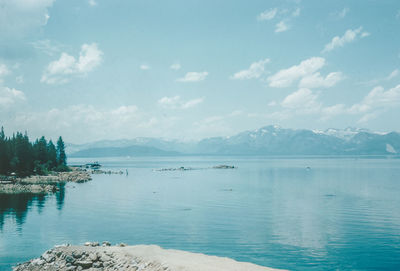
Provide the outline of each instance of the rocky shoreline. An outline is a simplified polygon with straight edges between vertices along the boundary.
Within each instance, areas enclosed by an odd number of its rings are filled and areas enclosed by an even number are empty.
[[[38,175],[30,176],[22,178],[18,177],[8,177],[3,179],[0,183],[0,193],[9,193],[13,194],[18,193],[48,193],[55,192],[59,189],[58,185],[62,183],[69,182],[81,183],[89,181],[92,179],[90,173],[86,170],[74,167],[70,167],[71,171],[67,172],[54,172],[48,175],[44,176]]]
[[[19,271],[25,270],[32,271],[46,270],[51,271],[78,271],[82,270],[101,271],[119,270],[140,271],[202,271],[206,270],[211,271],[259,271],[278,270],[245,262],[239,262],[232,259],[213,256],[176,250],[164,249],[158,246],[152,245],[146,245],[126,246],[124,243],[116,246],[110,246],[110,243],[105,241],[101,245],[97,242],[88,242],[83,246],[61,245],[47,251],[41,256],[28,262],[17,265],[12,270]]]

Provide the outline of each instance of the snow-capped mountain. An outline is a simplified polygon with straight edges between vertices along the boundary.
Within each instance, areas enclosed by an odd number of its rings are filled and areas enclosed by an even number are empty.
[[[400,153],[400,134],[396,132],[384,133],[373,132],[365,129],[351,128],[341,129],[328,129],[324,131],[300,129],[287,129],[277,126],[270,125],[255,130],[242,132],[233,136],[225,137],[216,137],[208,138],[195,142],[184,142],[176,140],[170,140],[151,138],[138,138],[130,140],[101,141],[88,144],[71,146],[70,153],[72,153],[71,149],[82,151],[86,149],[90,149],[98,155],[101,155],[101,151],[93,151],[93,149],[104,148],[129,148],[132,150],[143,150],[140,148],[132,148],[132,146],[138,146],[147,147],[146,151],[146,155],[151,155],[153,150],[155,155],[161,151],[170,153],[171,155],[182,154],[223,155],[394,155]],[[132,155],[136,155],[134,151]]]
[[[361,132],[364,132],[374,134],[378,132],[373,132],[367,129],[360,128],[348,127],[349,128],[341,129],[329,128],[325,130],[321,131],[322,130],[313,130],[313,132],[326,135],[333,136],[343,139],[348,140],[350,139],[355,135]]]

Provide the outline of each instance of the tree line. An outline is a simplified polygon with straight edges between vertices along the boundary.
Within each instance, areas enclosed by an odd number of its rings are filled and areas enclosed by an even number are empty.
[[[59,138],[55,146],[51,140],[47,141],[44,136],[30,143],[27,133],[18,132],[10,137],[6,137],[2,126],[0,133],[0,175],[10,175],[15,174],[19,176],[26,176],[34,174],[41,175],[45,175],[52,171],[69,171],[66,162],[65,146],[61,136]]]

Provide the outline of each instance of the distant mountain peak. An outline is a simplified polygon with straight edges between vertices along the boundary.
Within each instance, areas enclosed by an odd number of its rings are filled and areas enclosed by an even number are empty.
[[[360,133],[378,134],[376,133],[378,132],[374,132],[368,129],[363,128],[347,127],[344,129],[330,128],[323,130],[311,130],[315,133],[318,134],[322,134],[330,136],[332,136],[346,140],[349,140],[354,136]]]
[[[72,153],[90,149],[92,153],[99,155],[109,153],[128,154],[164,155],[191,154],[214,155],[349,155],[398,155],[400,151],[400,134],[396,132],[385,133],[373,132],[367,129],[350,127],[343,129],[331,128],[324,130],[290,129],[275,125],[268,125],[258,129],[245,131],[231,136],[206,138],[199,141],[182,141],[174,139],[147,138],[145,137],[121,140],[105,140],[82,145],[70,145],[67,150]],[[89,152],[80,152],[81,155],[90,153]]]

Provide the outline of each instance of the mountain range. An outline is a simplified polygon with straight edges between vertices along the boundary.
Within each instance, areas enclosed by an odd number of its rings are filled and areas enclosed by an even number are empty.
[[[145,156],[200,155],[397,155],[400,151],[400,133],[396,132],[382,133],[374,132],[364,129],[355,128],[318,130],[294,129],[285,129],[278,126],[269,125],[255,130],[242,132],[233,136],[208,138],[198,141],[183,142],[185,141],[151,138],[140,138],[121,140],[107,140],[79,145],[67,144],[67,151],[70,157],[102,157],[125,156]]]

